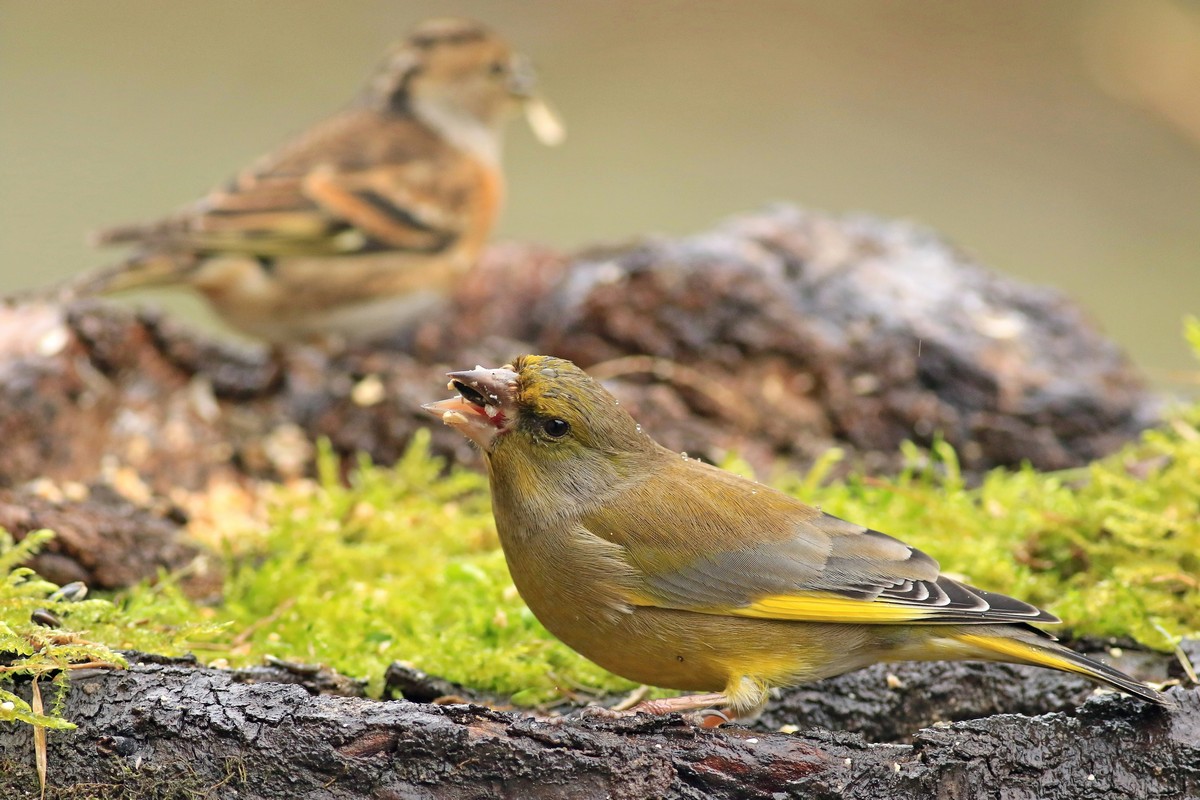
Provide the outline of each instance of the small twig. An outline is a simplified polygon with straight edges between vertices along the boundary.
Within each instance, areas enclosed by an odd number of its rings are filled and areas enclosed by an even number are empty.
[[[63,669],[72,670],[96,668],[116,669],[120,668],[120,665],[112,662],[102,661],[91,661],[69,664],[62,666],[55,665],[52,669]],[[11,672],[33,671],[28,665],[19,665],[0,666],[0,674]]]
[[[1176,582],[1180,583],[1192,589],[1200,588],[1200,581],[1189,575],[1182,573],[1171,573],[1153,577],[1148,581],[1154,584]]]
[[[631,691],[623,700],[612,706],[610,710],[619,712],[629,710],[643,701],[649,693],[651,687],[644,684]]]
[[[34,724],[33,729],[33,735],[36,767],[40,784],[42,800],[44,800],[47,778],[47,735],[46,730],[43,726]],[[44,709],[38,681],[36,676],[32,682],[31,699],[31,710],[38,715],[44,715]]]
[[[74,663],[67,665],[67,670],[92,669],[120,669],[121,665],[114,662],[101,661],[94,661]]]
[[[248,625],[232,639],[231,647],[237,647],[245,644],[257,630],[276,621],[282,614],[296,604],[295,596],[284,600],[269,614],[256,620]]]

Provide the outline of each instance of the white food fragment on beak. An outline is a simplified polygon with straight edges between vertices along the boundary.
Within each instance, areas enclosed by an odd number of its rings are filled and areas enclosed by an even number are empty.
[[[564,141],[566,134],[565,126],[556,111],[543,99],[535,97],[527,100],[524,104],[524,109],[527,122],[536,137],[543,145],[556,146]]]
[[[484,407],[484,411],[489,418],[494,419],[499,413],[499,409],[495,406],[489,404]]]
[[[445,425],[452,425],[457,422],[466,424],[467,420],[465,416],[461,412],[453,410],[449,410],[443,413],[442,420]]]

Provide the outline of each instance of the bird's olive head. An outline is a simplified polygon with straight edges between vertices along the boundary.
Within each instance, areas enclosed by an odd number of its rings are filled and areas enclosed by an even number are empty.
[[[607,390],[570,361],[552,357],[528,355],[517,358],[513,364],[496,369],[479,368],[450,374],[450,388],[458,392],[458,396],[423,407],[479,445],[488,458],[493,473],[502,472],[521,483],[537,484],[540,489],[581,495],[598,489],[600,485],[620,477],[629,461],[654,453],[656,446]]]

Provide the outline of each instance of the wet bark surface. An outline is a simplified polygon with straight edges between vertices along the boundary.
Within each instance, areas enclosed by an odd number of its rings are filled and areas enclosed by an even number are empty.
[[[48,752],[52,788],[49,797],[371,798],[845,798],[1094,798],[1190,798],[1200,792],[1200,694],[1173,691],[1178,707],[1165,710],[1112,694],[1092,698],[1075,713],[1049,713],[1034,717],[1008,714],[914,730],[911,744],[871,743],[858,734],[809,727],[802,696],[794,701],[798,732],[787,734],[742,728],[700,729],[676,717],[541,719],[469,705],[436,705],[313,694],[310,686],[248,680],[233,673],[168,664],[146,664],[123,671],[96,671],[74,677],[64,710],[79,728],[50,734]],[[35,791],[32,734],[25,725],[0,728],[0,787],[6,796],[19,797]],[[996,686],[1011,685],[1001,674]]]

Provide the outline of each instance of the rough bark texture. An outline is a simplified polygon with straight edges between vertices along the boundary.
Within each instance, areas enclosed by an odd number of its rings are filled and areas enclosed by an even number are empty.
[[[968,662],[886,663],[803,686],[782,690],[750,727],[767,733],[795,723],[857,733],[872,742],[910,742],[914,733],[927,726],[1005,714],[1041,715],[1056,712],[1072,713],[1097,691],[1094,684],[1081,677],[1026,666]],[[384,697],[426,703],[471,703],[509,710],[508,699],[485,694],[396,662],[386,670]],[[1077,643],[1084,654],[1105,661],[1145,681],[1189,683],[1177,658],[1126,647],[1116,659],[1111,648],[1091,640]],[[625,698],[604,698],[601,704],[610,706]],[[563,705],[555,713],[569,714],[576,708]],[[1200,647],[1200,641],[1191,641],[1188,647]]]
[[[65,713],[79,724],[78,730],[49,734],[50,797],[345,798],[778,798],[982,798],[1185,798],[1200,794],[1200,694],[1172,692],[1181,705],[1167,711],[1114,695],[1093,698],[1076,714],[1006,715],[918,730],[911,744],[870,744],[858,735],[813,729],[789,735],[744,729],[700,730],[675,718],[539,720],[475,706],[387,702],[313,694],[303,686],[243,681],[230,673],[159,664],[75,676],[66,703]],[[27,726],[0,727],[0,796],[33,796],[36,789],[32,735]]]
[[[55,531],[57,535],[29,565],[45,578],[60,585],[81,580],[94,589],[112,589],[124,587],[154,576],[162,569],[175,570],[199,556],[200,548],[185,538],[178,510],[167,506],[141,509],[103,485],[82,489],[79,495],[63,496],[55,485],[0,489],[0,527],[21,539],[27,532],[45,528]]]

